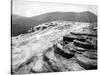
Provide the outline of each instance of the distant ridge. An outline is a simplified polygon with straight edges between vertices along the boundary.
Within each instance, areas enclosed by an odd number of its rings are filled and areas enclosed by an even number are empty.
[[[94,23],[92,22],[97,22],[97,16],[94,14],[88,11],[79,13],[71,12],[54,12],[46,13],[41,15],[30,17],[25,17],[17,15],[12,15],[12,34],[11,32],[12,36],[16,36],[23,33],[27,33],[25,32],[30,28],[40,24],[46,22],[57,20],[70,21],[76,21],[85,22],[89,22]]]

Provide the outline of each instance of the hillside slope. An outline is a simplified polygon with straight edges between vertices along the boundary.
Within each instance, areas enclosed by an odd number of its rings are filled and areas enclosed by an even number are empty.
[[[15,36],[21,34],[26,33],[26,31],[30,28],[45,22],[48,22],[56,20],[69,21],[73,21],[88,22],[97,22],[97,16],[94,14],[88,11],[80,13],[70,12],[54,12],[43,14],[38,16],[30,17],[24,17],[16,15],[12,15],[12,34],[11,32],[12,36]]]

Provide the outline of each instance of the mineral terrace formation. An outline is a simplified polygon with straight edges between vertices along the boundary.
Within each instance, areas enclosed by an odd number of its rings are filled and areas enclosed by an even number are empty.
[[[91,27],[96,24],[78,22],[74,22],[60,21],[61,22],[57,21],[54,22],[46,23],[36,26],[38,27],[32,28],[25,34],[22,34],[15,37],[12,37],[12,73],[15,74],[24,74],[39,73],[50,72],[75,71],[88,70],[93,69],[97,69],[97,32],[96,25],[95,27]]]

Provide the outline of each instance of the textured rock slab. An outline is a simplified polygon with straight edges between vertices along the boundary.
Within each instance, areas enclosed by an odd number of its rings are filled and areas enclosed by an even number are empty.
[[[97,51],[95,50],[91,50],[87,51],[82,53],[82,54],[87,57],[93,59],[97,59]]]
[[[88,58],[81,54],[76,54],[76,57],[77,61],[83,68],[88,69],[96,69],[97,67],[97,60],[96,59],[92,59]]]
[[[70,59],[63,58],[61,55],[54,53],[52,50],[46,53],[46,57],[49,59],[49,63],[51,63],[51,66],[54,67],[55,67],[56,71],[77,71],[86,70],[83,68],[78,64],[77,64],[75,59],[74,58]]]

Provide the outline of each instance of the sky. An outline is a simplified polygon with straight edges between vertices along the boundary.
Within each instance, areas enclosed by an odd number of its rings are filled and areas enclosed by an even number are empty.
[[[51,12],[59,11],[62,12],[77,12],[90,11],[95,14],[97,15],[97,6],[91,5],[81,5],[77,4],[79,5],[73,4],[60,3],[56,3],[42,2],[35,1],[25,0],[12,0],[12,14],[15,14],[21,16],[30,17],[35,16],[46,13]]]

